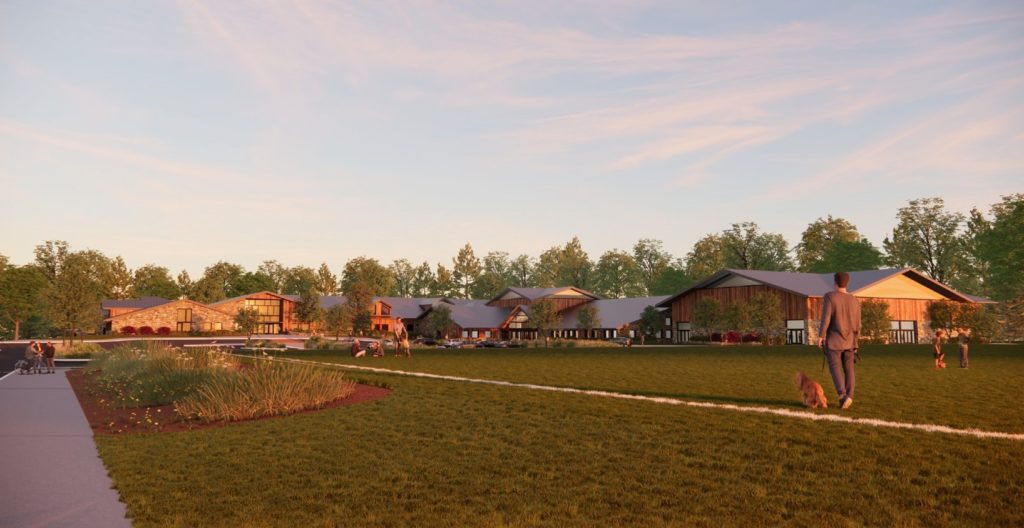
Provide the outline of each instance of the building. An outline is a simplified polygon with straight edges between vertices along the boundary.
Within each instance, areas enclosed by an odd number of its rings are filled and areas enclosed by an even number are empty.
[[[693,312],[697,301],[701,299],[713,299],[723,307],[729,304],[746,302],[757,293],[767,292],[777,296],[783,309],[787,331],[787,343],[804,344],[816,342],[823,295],[834,289],[833,273],[821,274],[730,269],[725,269],[660,302],[657,306],[668,309],[674,330],[673,341],[677,343],[689,342],[693,331]],[[935,301],[944,300],[967,303],[991,303],[985,299],[960,293],[912,268],[850,272],[849,292],[862,300],[873,299],[887,302],[892,323],[890,343],[915,343],[932,340],[933,334],[926,313],[928,306]]]

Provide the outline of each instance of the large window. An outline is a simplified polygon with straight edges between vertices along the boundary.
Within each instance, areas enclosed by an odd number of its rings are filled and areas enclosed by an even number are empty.
[[[806,340],[806,322],[803,320],[787,320],[787,344],[805,344]]]
[[[256,333],[267,334],[276,334],[281,332],[283,318],[282,301],[278,299],[246,299],[245,304],[246,309],[255,309],[258,314],[258,324],[256,329]]]
[[[905,344],[913,344],[917,343],[916,321],[905,321],[891,320],[890,343]]]
[[[188,308],[178,308],[176,316],[176,330],[179,332],[188,332],[192,330],[192,309]]]

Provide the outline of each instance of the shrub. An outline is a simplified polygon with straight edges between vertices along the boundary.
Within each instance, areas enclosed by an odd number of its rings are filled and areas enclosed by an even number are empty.
[[[306,340],[304,344],[304,348],[308,350],[325,350],[330,348],[330,344],[322,337],[318,336],[312,336]]]
[[[761,336],[756,333],[748,333],[742,336],[742,342],[744,343],[761,342]]]
[[[125,326],[120,329],[120,333],[126,335],[134,335],[136,334],[136,330],[134,326]]]
[[[689,337],[689,341],[692,342],[707,342],[711,341],[711,336],[696,334],[698,335],[692,335]]]
[[[307,365],[291,365],[268,362],[259,362],[254,370],[245,373],[233,372],[221,372],[212,377],[195,392],[175,403],[175,410],[184,417],[208,421],[227,420],[232,421],[287,414],[307,409],[318,408],[332,401],[349,396],[355,389],[355,383],[344,379],[342,371],[314,367]]]
[[[157,328],[156,334],[163,336],[167,336],[171,334],[172,333],[171,328],[164,326]]]
[[[79,342],[70,347],[59,352],[57,358],[80,359],[89,358],[103,354],[105,351],[101,346],[95,343],[87,342]]]
[[[154,329],[150,326],[143,326],[138,329],[140,335],[153,335],[155,334]]]

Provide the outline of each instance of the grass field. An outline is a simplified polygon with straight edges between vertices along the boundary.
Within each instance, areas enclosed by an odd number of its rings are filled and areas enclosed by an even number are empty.
[[[138,526],[626,526],[1011,526],[1024,524],[1024,443],[794,419],[408,377],[353,374],[392,385],[393,395],[375,402],[316,413],[189,432],[96,438],[101,455]],[[424,352],[410,359],[356,360],[333,354],[320,359],[432,372],[770,406],[793,405],[797,397],[791,378],[797,368],[819,377],[820,359],[811,349],[746,347],[737,349],[694,348],[611,350],[443,350]],[[1022,431],[1021,399],[1024,351],[1021,347],[976,347],[971,370],[932,371],[925,347],[865,349],[853,414],[1008,431]]]

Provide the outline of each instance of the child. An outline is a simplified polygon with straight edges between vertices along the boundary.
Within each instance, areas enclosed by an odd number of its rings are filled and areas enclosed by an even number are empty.
[[[958,334],[958,338],[960,361],[960,367],[965,369],[968,368],[969,363],[968,356],[968,349],[970,338],[966,328],[960,328]]]
[[[934,349],[935,369],[942,369],[947,367],[944,361],[944,353],[941,347],[944,334],[943,330],[937,330],[935,336],[934,345]]]

